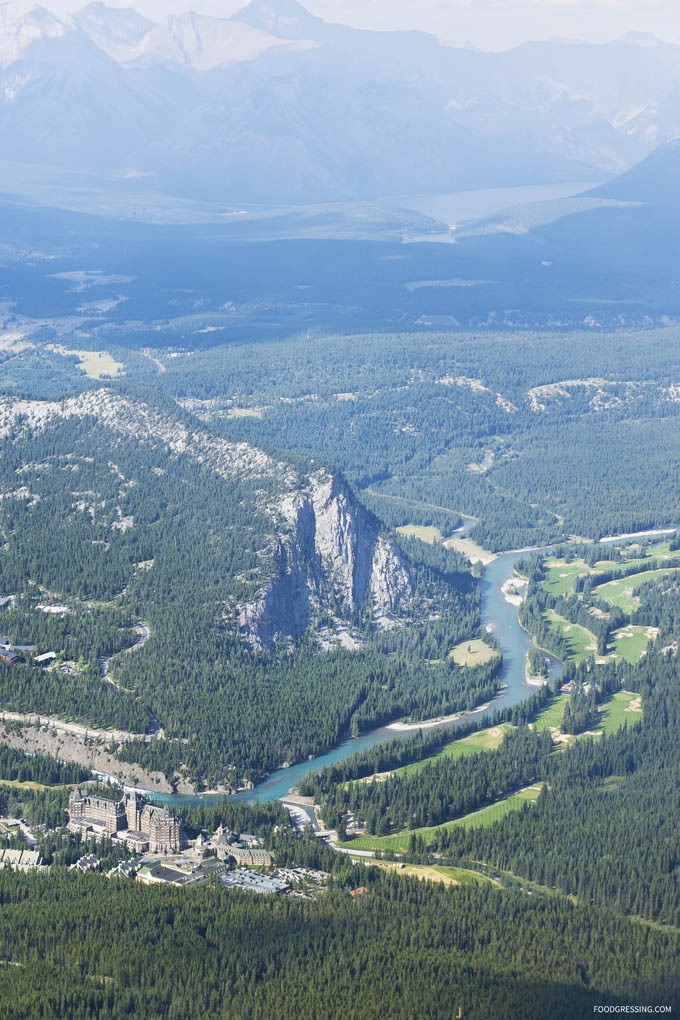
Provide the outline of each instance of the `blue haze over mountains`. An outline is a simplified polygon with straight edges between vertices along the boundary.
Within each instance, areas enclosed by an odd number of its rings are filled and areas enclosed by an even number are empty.
[[[23,0],[0,5],[0,128],[5,159],[143,181],[173,193],[230,202],[308,202],[371,199],[384,195],[572,180],[603,180],[623,171],[680,132],[680,48],[645,36],[627,37],[611,44],[528,43],[500,55],[450,47],[421,32],[368,32],[330,24],[310,14],[294,0],[255,0],[228,20],[186,13],[155,24],[134,12],[91,3],[68,20]]]
[[[430,328],[642,324],[680,315],[678,288],[680,131],[680,48],[647,36],[630,36],[609,44],[529,43],[501,54],[449,48],[427,33],[362,31],[323,22],[292,0],[254,1],[228,20],[187,13],[156,24],[134,12],[92,3],[68,19],[23,1],[0,5],[0,97],[2,256],[7,268],[0,298],[17,300],[16,311],[28,315],[75,314],[79,299],[54,273],[89,267],[134,276],[124,302],[109,313],[112,322],[187,313],[196,307],[216,313],[229,298],[234,320],[213,338],[219,343],[255,326],[270,334],[300,328]],[[513,185],[554,184],[576,180],[602,182],[577,197],[521,205],[479,220],[449,226],[377,198]],[[27,258],[38,249],[51,263]],[[401,243],[421,237],[445,243]]]

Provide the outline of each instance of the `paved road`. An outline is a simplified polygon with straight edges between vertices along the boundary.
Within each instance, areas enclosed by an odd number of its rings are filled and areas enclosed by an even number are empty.
[[[286,807],[293,820],[298,828],[304,828],[310,824],[314,832],[319,832],[320,828],[313,807],[292,802],[282,798],[280,802]]]
[[[113,678],[110,673],[110,666],[114,659],[121,655],[128,654],[140,649],[145,646],[150,637],[150,629],[146,623],[139,621],[135,626],[135,630],[139,635],[139,640],[132,646],[112,656],[101,660],[100,665],[100,675],[119,690],[125,690]]]
[[[375,855],[375,851],[357,850],[352,850],[351,848],[338,846],[337,844],[329,843],[328,845],[337,852],[355,857],[368,858],[374,858]]]

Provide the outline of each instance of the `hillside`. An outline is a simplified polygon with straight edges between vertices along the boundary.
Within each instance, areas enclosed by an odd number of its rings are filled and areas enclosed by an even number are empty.
[[[680,177],[680,139],[676,139],[656,149],[641,162],[622,175],[590,192],[591,196],[613,199],[618,201],[637,202],[677,209],[680,204],[678,181]]]
[[[248,444],[218,438],[172,405],[154,405],[101,387],[62,402],[5,400],[0,409],[2,495],[0,521],[6,542],[0,561],[1,588],[17,598],[2,622],[12,641],[69,647],[84,682],[59,689],[54,672],[36,673],[29,665],[0,668],[2,706],[14,712],[49,712],[96,726],[133,730],[140,740],[125,745],[126,758],[171,775],[181,763],[190,775],[237,780],[334,744],[351,724],[357,729],[401,714],[436,711],[464,703],[477,684],[488,694],[489,669],[468,684],[462,671],[445,667],[434,673],[410,650],[416,632],[437,645],[475,629],[475,603],[433,570],[410,562],[373,515],[361,506],[344,480],[311,463],[293,467]],[[136,619],[151,633],[132,654],[117,657],[97,681],[97,651]],[[149,726],[170,738],[150,744],[142,738]],[[401,649],[401,667],[383,654]],[[56,616],[47,628],[45,612]]]

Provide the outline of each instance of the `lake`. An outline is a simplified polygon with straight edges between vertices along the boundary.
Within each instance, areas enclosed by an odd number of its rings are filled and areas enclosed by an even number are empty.
[[[527,203],[571,197],[596,186],[601,181],[573,181],[560,183],[462,191],[433,195],[403,195],[389,196],[379,199],[380,203],[391,207],[408,208],[442,221],[452,227],[466,220],[482,218],[511,207]]]

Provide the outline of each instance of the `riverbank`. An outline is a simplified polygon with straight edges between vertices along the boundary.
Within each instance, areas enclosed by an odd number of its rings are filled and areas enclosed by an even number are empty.
[[[444,546],[462,554],[473,564],[481,562],[483,566],[487,566],[498,558],[498,554],[493,553],[485,549],[469,538],[463,537],[453,537],[443,542]]]
[[[608,536],[600,539],[598,544],[609,544],[637,538],[656,537],[677,533],[678,528],[669,528],[664,529],[648,530],[639,532],[622,534],[615,536]]]
[[[525,679],[525,654],[532,645],[531,638],[518,623],[517,606],[508,603],[501,589],[505,583],[515,577],[515,564],[528,549],[493,556],[480,583],[482,600],[480,626],[497,639],[503,655],[503,667],[499,682],[499,693],[493,701],[479,706],[470,712],[462,712],[419,722],[396,721],[355,738],[347,739],[327,752],[310,761],[304,760],[286,769],[277,770],[251,790],[232,795],[232,802],[261,803],[289,798],[289,791],[297,787],[308,774],[336,764],[355,754],[360,753],[388,740],[407,739],[418,729],[455,728],[465,724],[466,720],[483,715],[493,709],[511,708],[527,699],[534,689]],[[174,804],[199,803],[211,798],[166,797],[160,798],[163,803]],[[551,680],[561,669],[561,663],[551,657]]]

